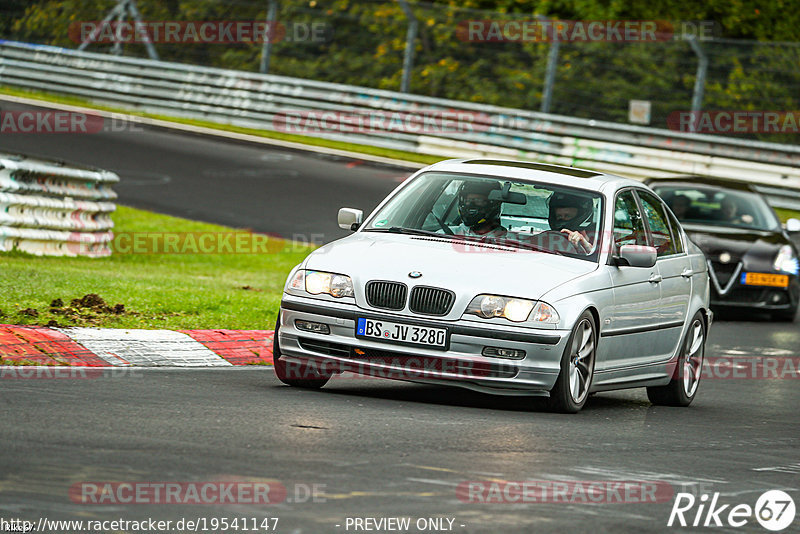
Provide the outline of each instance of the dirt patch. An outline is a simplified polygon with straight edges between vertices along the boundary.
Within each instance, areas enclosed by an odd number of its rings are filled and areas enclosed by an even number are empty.
[[[54,299],[50,305],[50,313],[60,315],[76,324],[92,325],[101,322],[102,316],[113,315],[119,316],[126,315],[138,315],[137,313],[126,310],[125,305],[121,303],[110,305],[99,295],[92,293],[79,298],[72,299],[69,305],[65,305],[63,300],[59,298]],[[51,320],[47,326],[58,326],[57,322]]]

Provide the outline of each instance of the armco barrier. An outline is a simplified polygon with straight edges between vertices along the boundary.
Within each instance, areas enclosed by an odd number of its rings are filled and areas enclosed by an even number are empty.
[[[113,239],[111,213],[116,209],[113,200],[117,197],[109,185],[119,181],[118,175],[110,172],[62,165],[56,162],[34,159],[23,156],[0,154],[0,251],[20,250],[38,255],[85,256],[98,257],[111,255],[110,243]]]
[[[582,119],[508,108],[294,78],[109,55],[0,40],[0,84],[72,95],[122,108],[267,130],[286,129],[287,112],[327,112],[325,121],[334,131],[301,131],[297,133],[351,142],[444,156],[528,159],[584,167],[641,179],[646,177],[697,174],[745,181],[773,188],[800,190],[800,146],[748,141],[729,137],[681,133],[668,130]],[[414,128],[425,120],[418,117],[433,112],[467,116],[470,127],[438,132]],[[354,130],[350,121],[353,114],[386,119]],[[775,206],[800,207],[795,197],[770,194]],[[390,120],[393,113],[412,125],[399,128]]]

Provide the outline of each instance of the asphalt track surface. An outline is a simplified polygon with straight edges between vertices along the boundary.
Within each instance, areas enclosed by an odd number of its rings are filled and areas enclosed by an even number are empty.
[[[796,379],[732,378],[722,372],[703,380],[696,401],[687,409],[650,406],[642,389],[594,395],[582,412],[574,416],[551,414],[533,399],[493,397],[463,390],[374,379],[335,379],[321,391],[296,390],[279,384],[268,367],[218,370],[142,370],[85,380],[0,379],[0,518],[169,520],[279,517],[277,533],[356,532],[346,518],[373,517],[451,518],[454,532],[629,532],[677,530],[666,527],[674,499],[647,504],[515,503],[466,503],[456,494],[459,484],[469,481],[655,481],[695,495],[720,493],[720,504],[753,504],[765,490],[784,489],[800,504],[800,436],[798,412],[800,389]],[[340,204],[370,209],[406,175],[406,171],[159,130],[78,136],[2,136],[0,151],[19,151],[95,165],[120,172],[120,202],[167,213],[285,235],[322,234],[325,241],[340,235],[334,223]],[[70,500],[69,487],[82,482],[193,482],[274,480],[288,489],[288,500],[271,505],[233,504],[80,504]],[[714,323],[707,344],[707,357],[799,357],[799,324],[773,323],[761,317],[740,317]],[[745,527],[715,531],[767,532],[751,517]],[[306,489],[317,484],[317,499],[305,499]],[[788,531],[799,531],[797,518]],[[692,521],[698,506],[685,516]]]

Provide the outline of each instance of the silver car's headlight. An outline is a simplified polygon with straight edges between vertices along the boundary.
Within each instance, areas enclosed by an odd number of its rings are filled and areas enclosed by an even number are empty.
[[[794,254],[790,245],[783,245],[780,249],[773,263],[773,268],[778,271],[785,272],[797,275],[800,270],[800,266],[798,263],[798,259]]]
[[[303,270],[299,270],[292,279],[289,285],[292,289],[299,290],[304,290],[311,294],[328,294],[336,298],[349,297],[354,297],[354,291],[352,281],[349,276],[333,273],[319,271]]]
[[[527,320],[536,303],[535,301],[486,294],[482,294],[474,298],[467,307],[466,312],[488,319],[496,317],[503,317],[514,322],[522,322]]]

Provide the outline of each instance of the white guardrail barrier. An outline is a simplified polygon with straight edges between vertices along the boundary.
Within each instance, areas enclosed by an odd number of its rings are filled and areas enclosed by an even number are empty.
[[[19,250],[38,255],[81,256],[100,257],[111,255],[110,243],[113,239],[111,213],[116,209],[113,200],[117,197],[109,185],[119,181],[119,176],[110,172],[62,165],[56,162],[29,158],[24,156],[0,154],[0,251]]]
[[[318,81],[94,53],[0,40],[0,84],[71,95],[120,108],[260,129],[284,131],[425,154],[455,157],[496,157],[533,160],[584,167],[636,178],[693,174],[750,182],[765,187],[774,206],[800,209],[800,196],[787,190],[800,190],[800,147],[795,146],[597,121]],[[326,131],[309,127],[311,122],[305,114],[313,114],[315,125],[326,124]],[[438,113],[432,129],[425,121]]]

